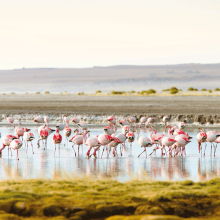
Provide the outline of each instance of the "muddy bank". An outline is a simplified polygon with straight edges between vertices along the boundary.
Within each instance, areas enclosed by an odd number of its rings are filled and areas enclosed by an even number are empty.
[[[53,95],[0,95],[0,114],[51,114],[53,115],[66,113],[67,114],[90,115],[121,115],[125,116],[130,115],[135,115],[139,117],[141,115],[160,115],[164,114],[173,115],[216,115],[220,114],[219,110],[220,102],[220,96],[209,97],[201,96],[175,96],[171,97],[163,96],[133,96],[129,97],[125,96],[105,96],[69,95]]]
[[[111,180],[103,180],[95,181],[87,179],[75,179],[67,178],[66,180],[54,181],[43,180],[7,181],[2,181],[0,185],[0,219],[51,219],[92,220],[112,219],[110,220],[134,219],[138,220],[153,219],[182,219],[186,218],[201,219],[216,219],[220,217],[220,181],[218,178],[208,181],[195,183],[188,180],[182,182],[136,181],[121,183]]]
[[[178,122],[184,122],[189,126],[201,126],[199,125],[208,126],[220,126],[220,115],[183,115],[178,114],[176,115],[167,115],[170,119],[170,124],[174,125],[178,125]],[[95,114],[67,114],[70,119],[74,118],[76,117],[81,119],[81,121],[84,121],[91,125],[100,125],[100,126],[108,124],[107,119],[110,115],[105,114],[101,115]],[[25,114],[9,114],[9,116],[13,116],[14,120],[14,124],[18,124],[18,119],[19,121],[20,119],[22,124],[37,124],[35,123],[34,122],[34,118],[38,116],[39,116],[39,114],[34,114],[29,113]],[[154,117],[155,119],[155,125],[164,125],[163,120],[162,122],[163,116],[166,114],[133,114],[132,116],[135,116],[137,120],[137,124],[139,124],[140,118],[144,116],[150,117]],[[61,112],[56,114],[47,114],[50,118],[50,123],[51,125],[55,125],[57,123],[62,122],[62,116]],[[114,115],[117,119],[117,125],[119,125],[118,121],[127,119],[125,118],[132,115],[128,114],[124,114],[120,115]],[[4,125],[8,123],[6,119],[5,120],[4,115],[2,115],[0,124]],[[69,126],[73,125],[72,121]]]

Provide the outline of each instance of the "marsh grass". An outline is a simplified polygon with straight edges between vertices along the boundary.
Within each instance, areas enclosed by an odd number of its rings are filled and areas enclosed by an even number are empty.
[[[134,180],[123,183],[107,179],[95,180],[85,177],[83,178],[76,176],[65,174],[65,178],[56,180],[43,179],[25,180],[9,180],[1,181],[0,188],[0,219],[27,219],[49,219],[55,217],[62,219],[105,219],[113,215],[120,215],[108,219],[147,219],[147,216],[153,219],[160,215],[164,215],[163,219],[168,219],[169,215],[175,215],[176,217],[187,218],[191,217],[203,219],[211,219],[220,216],[220,178],[215,178],[205,182],[199,182],[195,183],[189,180],[181,182],[153,181],[149,179],[145,180]]]

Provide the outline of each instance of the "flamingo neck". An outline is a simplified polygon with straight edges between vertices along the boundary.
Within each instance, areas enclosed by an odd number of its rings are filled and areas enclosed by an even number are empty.
[[[150,134],[150,139],[152,143],[153,141],[153,131],[151,131]]]

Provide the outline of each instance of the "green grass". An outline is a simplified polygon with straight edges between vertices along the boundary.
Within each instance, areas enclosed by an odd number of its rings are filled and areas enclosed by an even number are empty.
[[[204,219],[213,219],[220,215],[220,179],[216,178],[206,182],[201,182],[195,183],[188,180],[181,182],[147,181],[133,181],[122,183],[112,180],[100,180],[98,181],[86,179],[48,180],[34,180],[2,181],[0,185],[0,219],[52,219],[56,216],[56,219],[105,219],[109,217],[113,220],[120,219],[134,219],[155,218],[159,215],[163,215],[163,219],[169,219],[169,214],[181,218],[190,217]]]

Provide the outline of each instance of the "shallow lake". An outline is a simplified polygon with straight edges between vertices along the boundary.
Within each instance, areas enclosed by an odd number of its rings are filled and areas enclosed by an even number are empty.
[[[16,160],[16,152],[12,150],[12,157],[8,152],[7,146],[2,152],[2,156],[0,159],[0,180],[6,179],[50,178],[52,179],[70,177],[82,177],[86,176],[93,179],[112,178],[122,182],[132,179],[145,179],[149,178],[155,180],[179,180],[190,179],[194,181],[200,181],[209,179],[215,176],[220,176],[220,147],[217,147],[216,156],[210,156],[210,146],[209,142],[206,151],[206,156],[201,156],[198,151],[198,145],[196,140],[196,136],[198,132],[198,128],[189,128],[184,130],[193,138],[191,143],[186,146],[186,156],[170,157],[166,156],[161,157],[161,150],[157,151],[156,155],[148,156],[153,151],[154,146],[147,149],[147,159],[144,153],[138,159],[138,156],[143,150],[135,140],[132,146],[132,154],[130,151],[130,146],[126,141],[126,147],[123,151],[123,156],[113,157],[112,152],[108,160],[105,152],[102,158],[94,159],[92,155],[91,159],[86,159],[87,146],[80,147],[79,156],[75,156],[71,142],[64,146],[65,140],[63,136],[63,142],[60,146],[60,158],[58,149],[54,158],[54,145],[52,141],[52,133],[48,138],[47,150],[44,150],[42,144],[40,148],[37,147],[37,141],[38,137],[37,126],[29,126],[32,133],[36,136],[33,142],[34,150],[34,155],[32,152],[30,143],[27,154],[25,144],[19,149],[19,161]],[[9,127],[1,126],[0,131],[2,137],[7,134],[11,134],[15,135],[15,131]],[[103,133],[102,128],[89,128],[91,137]],[[148,128],[147,130],[140,130],[140,136],[150,136],[150,132]],[[167,133],[161,127],[157,133]],[[213,128],[213,130],[220,130],[219,128]],[[118,134],[122,130],[119,127]],[[63,131],[59,132],[63,135]],[[74,127],[69,126],[74,130]],[[74,149],[77,150],[77,145]],[[100,156],[102,151],[101,146]]]

